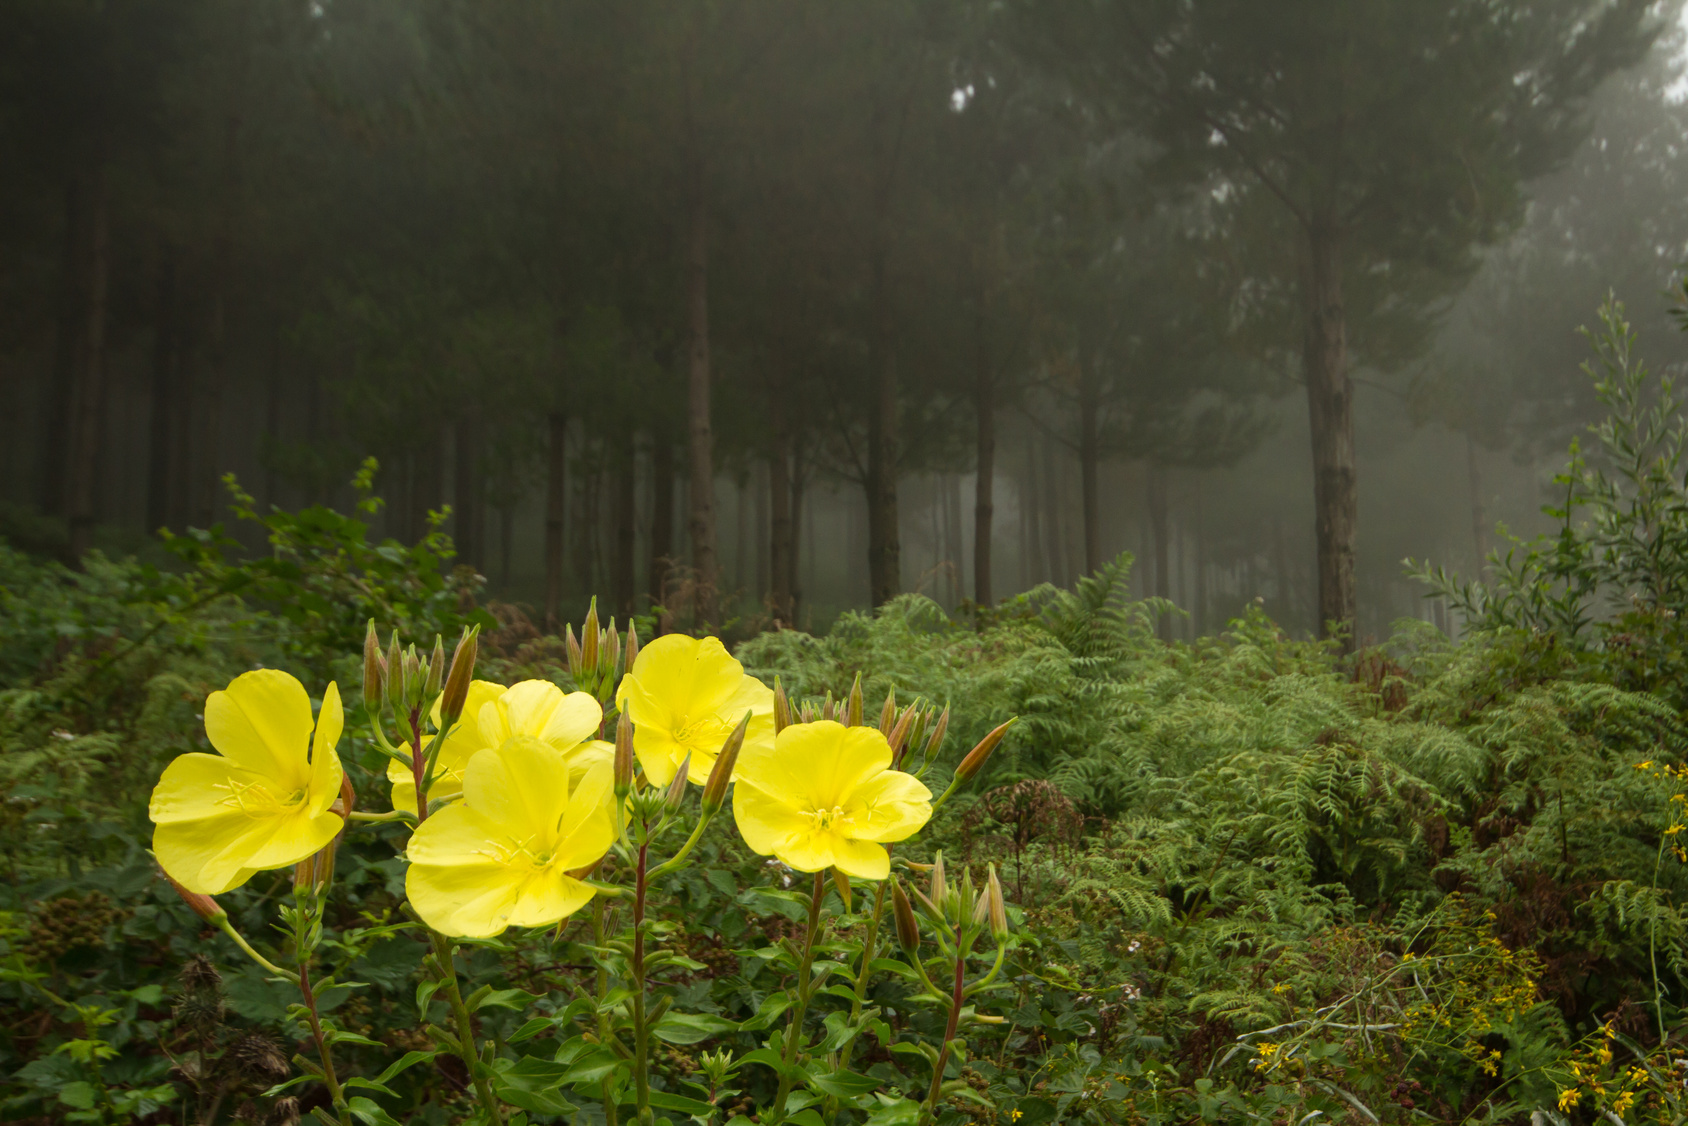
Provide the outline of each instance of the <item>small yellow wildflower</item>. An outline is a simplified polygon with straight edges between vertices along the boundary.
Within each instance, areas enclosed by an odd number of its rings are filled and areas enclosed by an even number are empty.
[[[207,699],[203,716],[208,740],[220,754],[188,753],[168,764],[151,796],[148,813],[155,826],[152,851],[167,874],[192,893],[217,896],[243,884],[258,871],[289,867],[319,851],[338,835],[344,819],[329,809],[340,795],[343,771],[335,750],[344,722],[337,685],[329,683],[315,721],[304,685],[287,673],[268,669],[245,673]]]
[[[812,872],[834,867],[848,876],[882,881],[889,873],[889,855],[882,843],[904,840],[920,830],[932,816],[931,791],[912,775],[891,769],[892,753],[886,737],[873,727],[846,727],[830,720],[787,726],[771,744],[744,745],[735,769],[734,816],[746,844],[758,854],[774,856],[797,871]]]
[[[1576,1087],[1570,1087],[1561,1091],[1558,1098],[1558,1110],[1562,1111],[1568,1111],[1577,1106],[1581,1098],[1581,1090]]]

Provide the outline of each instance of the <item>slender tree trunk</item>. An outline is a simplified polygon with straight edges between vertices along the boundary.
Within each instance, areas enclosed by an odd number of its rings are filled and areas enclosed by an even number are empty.
[[[752,480],[754,517],[755,587],[757,602],[764,602],[770,590],[770,569],[769,480],[768,465],[764,463],[754,471],[755,475]]]
[[[545,627],[548,634],[556,635],[562,629],[559,614],[561,600],[564,562],[564,519],[566,507],[566,445],[568,420],[565,414],[553,411],[547,417],[547,469],[546,514],[544,548],[545,586]]]
[[[991,367],[984,313],[983,298],[975,328],[974,404],[976,420],[976,477],[973,576],[974,581],[973,600],[981,609],[995,604],[992,583],[995,457],[996,452],[995,383]]]
[[[443,501],[443,427],[435,427],[431,433],[425,431],[423,443],[413,451],[411,498],[412,510],[410,524],[414,539],[419,541],[430,532],[429,513],[440,509]]]
[[[690,159],[690,231],[686,289],[689,327],[688,403],[690,491],[689,530],[696,589],[695,612],[698,625],[710,628],[719,622],[718,564],[713,480],[714,472],[711,409],[711,369],[708,297],[708,250],[707,205],[704,164],[694,137]]]
[[[105,353],[109,267],[109,213],[106,174],[102,165],[93,173],[88,191],[89,207],[89,238],[82,338],[78,351],[81,362],[75,391],[72,442],[66,478],[68,495],[69,555],[77,563],[90,548],[97,512],[100,453],[107,396]]]
[[[166,239],[160,249],[158,288],[156,297],[147,480],[147,529],[153,533],[169,524],[169,510],[172,424],[175,414],[177,354],[176,305],[177,270],[175,245]]]
[[[951,588],[951,606],[957,605],[965,595],[963,573],[966,560],[963,540],[961,486],[959,474],[951,473],[943,475],[946,494],[946,531],[947,549],[950,559],[949,576]]]
[[[790,453],[791,442],[781,414],[776,406],[773,422],[772,445],[769,467],[771,612],[775,620],[787,626],[792,626],[792,595],[797,526],[793,519],[791,490]]]
[[[222,457],[222,400],[228,372],[229,336],[229,310],[235,278],[233,255],[234,222],[241,190],[239,139],[243,118],[232,109],[225,120],[223,185],[212,255],[212,296],[209,350],[202,418],[201,516],[206,527],[214,522],[223,490],[222,477],[228,468]]]
[[[651,605],[666,607],[668,600],[667,583],[673,555],[675,471],[673,446],[658,434],[653,440],[652,475],[653,502],[648,577]]]
[[[1308,262],[1305,290],[1307,324],[1303,356],[1308,399],[1314,474],[1319,631],[1321,636],[1338,635],[1344,653],[1354,649],[1357,612],[1355,569],[1357,514],[1357,480],[1351,385],[1348,368],[1341,268],[1341,238],[1333,222],[1316,218],[1308,233]]]
[[[1209,590],[1202,479],[1199,473],[1194,476],[1193,500],[1195,533],[1195,620],[1194,624],[1196,636],[1202,636],[1208,628],[1210,608],[1210,594]]]
[[[62,284],[54,359],[47,391],[39,474],[39,507],[48,516],[66,515],[68,501],[66,489],[67,452],[71,449],[75,390],[82,364],[79,353],[86,319],[86,244],[89,207],[87,177],[72,176],[65,190],[65,236],[63,245]]]
[[[1036,482],[1036,460],[1033,440],[1029,434],[1025,440],[1024,465],[1020,491],[1021,543],[1021,589],[1028,590],[1039,580],[1044,572],[1042,553]]]
[[[280,439],[283,406],[282,333],[279,323],[273,331],[266,400],[264,430],[259,450],[264,469],[264,494],[266,510],[277,503],[279,483],[275,467],[274,451]],[[404,520],[408,507],[393,503],[386,511],[386,528],[392,529]],[[402,466],[395,466],[402,474]]]
[[[514,503],[504,503],[499,508],[500,570],[500,584],[502,589],[507,592],[511,584],[514,531]]]
[[[1468,433],[1466,443],[1468,482],[1475,548],[1477,555],[1477,570],[1480,574],[1486,571],[1489,552],[1489,522],[1486,512],[1482,475],[1476,445]]]
[[[458,561],[480,570],[484,563],[483,546],[477,533],[480,527],[481,487],[479,467],[481,422],[478,409],[472,405],[463,410],[456,419],[453,457],[454,537]]]
[[[1154,546],[1154,573],[1153,594],[1158,599],[1171,600],[1171,569],[1166,478],[1164,469],[1153,461],[1147,466],[1146,483],[1146,499]],[[1157,631],[1162,641],[1170,641],[1172,634],[1172,622],[1170,614],[1163,614],[1158,617]]]
[[[790,503],[792,531],[788,581],[791,621],[795,627],[803,598],[805,586],[813,586],[815,582],[817,556],[816,539],[816,523],[811,502],[807,515],[807,553],[800,550],[798,529],[805,526],[801,522],[805,515],[804,501],[808,479],[805,470],[805,451],[800,435],[792,440]],[[799,582],[799,568],[800,556],[807,566],[807,585]]]
[[[1054,441],[1046,439],[1043,445],[1042,481],[1045,494],[1045,521],[1044,528],[1049,565],[1050,581],[1063,587],[1070,581],[1071,575],[1064,549],[1064,516],[1061,491],[1059,483],[1057,456]]]
[[[871,604],[877,608],[900,592],[901,564],[897,470],[898,448],[897,371],[891,335],[885,236],[877,238],[871,266],[874,315],[872,365],[873,394],[869,417],[866,485],[870,595]]]
[[[1098,481],[1099,443],[1099,408],[1094,376],[1088,364],[1081,378],[1079,399],[1081,494],[1085,573],[1095,573],[1101,566]]]
[[[736,483],[735,512],[735,554],[733,566],[735,592],[743,592],[747,583],[747,567],[749,551],[749,481],[748,472],[740,475]]]
[[[617,453],[615,472],[614,528],[615,532],[615,557],[612,595],[614,604],[624,620],[630,619],[635,610],[636,585],[635,580],[636,532],[636,446],[634,433],[630,427],[624,436],[622,448]]]

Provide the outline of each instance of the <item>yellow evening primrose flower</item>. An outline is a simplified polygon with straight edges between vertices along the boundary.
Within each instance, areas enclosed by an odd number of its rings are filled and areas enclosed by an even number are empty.
[[[701,785],[706,782],[722,745],[747,710],[752,714],[740,760],[754,748],[773,749],[773,692],[759,681],[745,674],[741,663],[732,657],[716,637],[697,639],[681,634],[665,634],[642,648],[630,673],[623,678],[616,697],[617,706],[628,714],[634,726],[634,749],[647,781],[656,786],[667,786],[689,754],[688,780]]]
[[[555,923],[589,902],[595,889],[568,873],[596,864],[616,838],[611,806],[613,767],[606,763],[589,769],[577,787],[569,784],[570,763],[565,752],[536,738],[516,735],[495,749],[484,749],[471,757],[463,778],[463,800],[428,817],[412,836],[405,852],[411,864],[405,881],[408,898],[423,921],[446,936],[492,937],[512,926],[539,927]]]
[[[571,784],[576,784],[592,765],[613,760],[613,744],[592,738],[601,724],[602,708],[592,696],[583,692],[566,694],[548,681],[527,680],[508,688],[489,681],[472,681],[460,721],[440,746],[430,800],[449,799],[461,795],[463,773],[470,759],[481,749],[498,747],[514,736],[533,737],[566,753],[572,765]],[[416,813],[414,775],[401,763],[389,759],[388,778],[393,784],[392,799],[394,808]],[[432,720],[438,724],[440,706],[436,703]]]
[[[931,791],[912,775],[891,769],[892,753],[888,740],[875,728],[823,721],[787,726],[770,745],[744,746],[735,770],[734,817],[746,844],[758,854],[773,855],[793,869],[810,873],[834,866],[846,875],[868,879],[885,879],[889,872],[889,854],[882,844],[906,839],[921,829],[932,816]]]
[[[207,699],[203,715],[207,737],[219,754],[191,753],[178,756],[165,769],[150,798],[149,815],[154,824],[153,853],[167,874],[191,893],[219,895],[245,883],[258,871],[289,867],[321,850],[339,833],[344,819],[329,809],[340,795],[343,771],[335,750],[344,723],[337,685],[329,683],[315,721],[307,691],[295,677],[269,669],[245,673]]]
[[[470,758],[478,751],[494,744],[484,737],[478,719],[481,709],[499,698],[507,688],[491,681],[473,680],[470,685],[460,719],[442,742],[436,760],[431,796],[434,800],[460,796],[463,773]],[[394,809],[417,813],[414,772],[398,760],[388,759],[387,776],[392,785],[391,801]],[[441,717],[440,701],[436,699],[430,719],[437,729]]]

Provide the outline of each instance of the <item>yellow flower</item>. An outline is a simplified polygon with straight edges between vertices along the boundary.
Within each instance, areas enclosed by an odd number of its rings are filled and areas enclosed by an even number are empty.
[[[1581,1090],[1572,1086],[1561,1091],[1558,1098],[1558,1110],[1567,1111],[1573,1108],[1581,1101]]]
[[[482,707],[493,702],[507,690],[503,686],[490,681],[476,680],[471,682],[461,718],[442,742],[435,764],[435,772],[430,795],[433,800],[460,795],[463,772],[474,753],[491,745],[482,735],[477,718]],[[392,785],[391,801],[394,808],[414,814],[417,810],[413,770],[399,761],[388,759],[387,776]],[[440,718],[440,703],[436,700],[431,718],[437,729]]]
[[[892,751],[886,739],[875,727],[846,727],[830,720],[787,726],[772,744],[745,745],[737,764],[733,809],[741,835],[754,852],[773,855],[793,869],[812,873],[833,866],[848,876],[883,880],[889,873],[889,855],[882,843],[904,840],[921,829],[932,816],[931,791],[912,775],[891,769]]]
[[[514,736],[532,737],[565,753],[571,763],[571,784],[576,784],[590,766],[613,758],[613,745],[593,738],[602,719],[602,708],[593,697],[583,692],[566,694],[548,681],[528,680],[507,688],[489,681],[472,681],[460,721],[447,736],[439,749],[430,801],[461,795],[463,773],[472,756],[482,749],[498,747]],[[414,775],[401,763],[389,759],[388,778],[393,784],[392,800],[394,808],[416,813]],[[437,725],[440,713],[437,701],[432,718]]]
[[[773,693],[758,680],[745,674],[742,665],[728,653],[716,637],[696,639],[680,634],[667,634],[646,645],[618,689],[616,703],[634,722],[634,748],[647,781],[656,786],[668,785],[689,753],[689,780],[700,785],[706,782],[720,747],[747,710],[752,713],[736,777],[742,772],[743,757],[756,748],[771,750],[773,742]]]
[[[343,773],[335,748],[344,723],[337,685],[329,684],[315,722],[307,693],[298,679],[278,670],[259,670],[238,676],[225,690],[210,694],[203,713],[207,737],[219,754],[188,753],[169,763],[152,794],[148,814],[156,826],[152,851],[167,874],[190,892],[215,896],[244,884],[256,871],[289,867],[323,849],[342,828],[343,818],[329,809],[340,795]]]
[[[605,854],[616,836],[611,811],[612,768],[604,763],[588,771],[578,787],[569,785],[570,761],[563,751],[538,739],[517,735],[495,749],[482,749],[470,759],[462,780],[463,800],[428,817],[412,836],[406,850],[410,863],[405,886],[412,906],[427,925],[449,936],[492,937],[512,926],[540,927],[559,921],[591,900],[595,889],[568,873],[593,865]]]

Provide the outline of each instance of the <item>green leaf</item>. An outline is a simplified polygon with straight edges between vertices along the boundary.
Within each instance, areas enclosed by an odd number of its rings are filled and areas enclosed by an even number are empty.
[[[653,1033],[661,1039],[674,1044],[689,1045],[738,1029],[738,1024],[713,1015],[680,1013],[670,1011],[662,1016],[652,1028]]]
[[[755,1015],[739,1025],[740,1031],[754,1031],[768,1028],[791,1004],[791,998],[783,991],[767,995]]]
[[[68,1106],[85,1110],[94,1108],[97,1098],[97,1090],[90,1082],[78,1080],[65,1085],[58,1091],[58,1100]]]
[[[879,1081],[847,1070],[840,1070],[831,1073],[811,1075],[808,1081],[809,1086],[826,1094],[842,1098],[850,1098],[874,1091],[880,1086]]]
[[[386,1047],[383,1043],[363,1035],[345,1030],[336,1029],[324,1031],[324,1041],[329,1044],[336,1044],[347,1043],[378,1047]]]
[[[791,1123],[795,1126],[826,1126],[826,1122],[816,1110],[809,1108],[800,1111],[788,1117],[785,1122]]]
[[[372,1100],[363,1096],[357,1096],[348,1100],[347,1108],[352,1115],[367,1126],[402,1126],[389,1115],[385,1110]]]
[[[425,1018],[428,1006],[434,994],[442,986],[440,981],[433,979],[427,979],[418,984],[416,992],[416,1005],[420,1016]]]
[[[345,1081],[343,1086],[348,1089],[352,1088],[369,1089],[393,1097],[398,1097],[396,1092],[377,1081],[361,1077],[355,1077]]]
[[[533,1018],[528,1021],[515,1033],[510,1036],[506,1042],[512,1044],[520,1043],[532,1038],[549,1029],[555,1027],[556,1023],[555,1018]]]
[[[619,1056],[603,1045],[597,1045],[575,1056],[568,1066],[565,1082],[573,1086],[596,1082],[615,1072],[622,1062]]]
[[[806,1077],[806,1071],[798,1064],[787,1065],[780,1053],[768,1048],[760,1048],[747,1053],[739,1059],[741,1063],[759,1063],[772,1069],[779,1075],[791,1075],[796,1081],[800,1081]]]
[[[577,1108],[557,1093],[566,1083],[572,1067],[539,1057],[527,1056],[513,1062],[501,1058],[495,1063],[494,1086],[498,1097],[509,1104],[537,1114],[560,1115],[572,1113]]]
[[[696,1114],[707,1115],[712,1114],[718,1109],[713,1104],[667,1092],[651,1091],[649,1095],[649,1102],[652,1107],[668,1110],[682,1111],[688,1114]]]
[[[413,1051],[408,1052],[382,1072],[375,1081],[384,1084],[388,1082],[397,1075],[418,1063],[430,1061],[439,1054],[433,1051]]]
[[[910,1099],[887,1100],[884,1096],[879,1096],[882,1106],[867,1118],[865,1126],[915,1126],[919,1116],[920,1104]]]
[[[490,990],[471,1007],[472,1012],[488,1007],[502,1007],[516,1011],[520,1011],[539,998],[537,995],[518,988]]]

